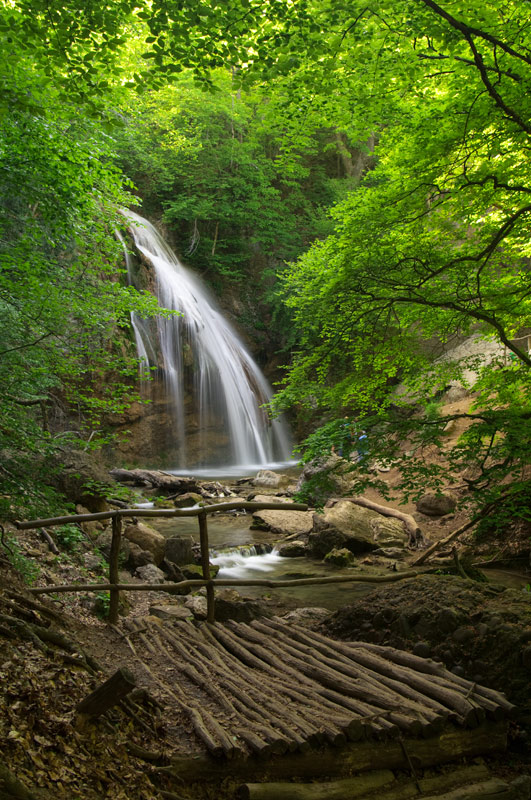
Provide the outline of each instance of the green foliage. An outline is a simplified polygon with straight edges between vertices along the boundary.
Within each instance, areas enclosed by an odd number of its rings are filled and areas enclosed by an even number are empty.
[[[26,557],[23,553],[15,537],[11,534],[3,532],[3,527],[0,531],[0,544],[8,562],[21,576],[24,581],[27,585],[32,585],[38,577],[40,573],[40,569],[33,559]]]
[[[33,107],[19,104],[0,117],[0,151],[3,157],[0,172],[0,362],[3,378],[0,388],[0,469],[5,494],[1,509],[8,516],[60,509],[61,499],[46,489],[47,459],[64,443],[91,448],[106,440],[105,415],[122,411],[138,395],[134,385],[138,365],[132,345],[127,349],[119,342],[120,330],[128,326],[130,312],[134,310],[148,316],[159,312],[154,297],[122,285],[121,250],[112,233],[118,221],[117,207],[129,200],[122,175],[111,162],[111,142],[94,121],[79,115],[74,107],[60,104],[57,93],[22,60],[8,74],[11,85],[32,93]]]
[[[95,610],[98,617],[103,620],[107,620],[109,615],[110,601],[110,592],[106,591],[102,591],[95,593]]]
[[[84,534],[78,525],[72,523],[54,527],[54,534],[57,541],[62,548],[70,552],[73,552],[77,550],[80,543],[84,538]]]
[[[341,66],[364,65],[344,77],[342,91],[355,92],[364,116],[354,114],[348,130],[360,134],[367,123],[377,135],[376,164],[360,186],[334,209],[335,233],[313,247],[286,271],[284,296],[301,334],[301,345],[290,368],[287,388],[278,397],[277,404],[316,408],[339,416],[345,408],[363,417],[372,457],[399,461],[406,495],[413,496],[420,485],[436,488],[454,480],[463,470],[480,503],[499,492],[500,481],[517,479],[530,456],[530,355],[517,338],[529,323],[531,286],[528,264],[531,217],[531,178],[526,153],[529,146],[531,101],[530,41],[522,4],[509,2],[510,13],[502,15],[497,4],[454,4],[450,11],[422,1],[406,7],[379,2],[377,15],[370,6],[321,11],[334,20],[328,40],[344,25],[330,81],[338,78]],[[466,418],[471,422],[459,442],[436,463],[426,464],[425,453],[442,452],[444,425],[455,417],[410,413],[416,405],[430,412],[435,395],[453,380],[467,381],[467,369],[475,368],[474,402]],[[434,360],[452,339],[473,334],[503,345],[515,360],[470,358]],[[315,89],[324,70],[315,60],[301,80]],[[341,102],[336,94],[329,112],[339,115]],[[375,97],[370,109],[363,101],[370,93]],[[349,28],[346,16],[360,12]]]

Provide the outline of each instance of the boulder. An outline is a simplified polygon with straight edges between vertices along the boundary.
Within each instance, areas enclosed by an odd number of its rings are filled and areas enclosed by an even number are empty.
[[[385,517],[377,512],[357,505],[347,500],[340,500],[321,514],[315,514],[313,518],[313,529],[308,538],[312,556],[322,558],[334,548],[347,548],[351,553],[358,554],[384,547],[405,547],[409,536],[404,532],[402,523],[396,519]]]
[[[76,504],[80,504],[92,513],[110,510],[105,497],[111,489],[113,481],[109,479],[109,475],[92,454],[88,452],[65,448],[61,448],[50,461],[47,471],[47,483],[62,492],[68,500]]]
[[[95,543],[97,547],[107,561],[110,559],[110,554],[112,537],[112,533],[109,529],[99,535]],[[122,537],[120,547],[120,555],[124,562],[128,561],[130,557],[130,545],[128,541]]]
[[[452,513],[456,507],[456,498],[448,492],[430,492],[421,497],[417,503],[416,508],[419,512],[429,516],[443,516]]]
[[[203,576],[202,567],[196,564],[188,564],[186,565],[181,565],[181,571],[183,575],[185,580],[202,580]],[[215,578],[219,570],[219,565],[210,564],[210,574],[211,578]]]
[[[264,469],[259,471],[253,481],[254,486],[279,489],[288,485],[291,481],[289,476],[277,473],[271,470]]]
[[[136,573],[135,573],[143,582],[152,584],[159,583],[163,583],[165,580],[165,573],[153,564],[147,564],[137,568]]]
[[[191,536],[182,536],[173,536],[166,540],[166,547],[165,556],[168,561],[178,565],[193,563],[194,559],[192,550],[193,540]]]
[[[326,563],[339,567],[349,567],[354,561],[353,553],[346,548],[334,548],[329,552],[327,553],[324,559]]]
[[[185,607],[190,610],[194,617],[203,620],[207,618],[207,602],[206,597],[199,595],[194,595],[188,599],[185,604]]]
[[[187,492],[180,495],[173,500],[173,503],[176,508],[188,508],[196,505],[201,502],[203,498],[201,494],[194,492]]]
[[[81,530],[94,540],[98,536],[100,532],[106,529],[109,523],[109,520],[94,520],[96,521],[84,522],[79,523]],[[91,513],[88,508],[80,504],[76,504],[76,514],[82,515]]]
[[[330,610],[318,607],[303,607],[294,609],[283,616],[282,619],[289,624],[295,624],[303,627],[314,628],[325,619],[331,616]]]
[[[270,510],[264,509],[253,514],[251,529],[267,530],[276,533],[288,535],[299,534],[307,534],[312,530],[313,524],[313,516],[312,512],[294,511]],[[254,502],[272,502],[272,500],[282,503],[292,501],[279,498],[273,498],[262,495],[258,495],[254,497]]]
[[[294,541],[286,542],[278,546],[277,551],[280,556],[289,558],[305,556],[309,554],[309,548],[307,543],[302,540],[296,540]]]
[[[266,612],[261,603],[255,600],[241,598],[238,600],[232,600],[221,597],[216,597],[215,604],[215,620],[221,622],[232,620],[239,622],[249,622],[261,616],[265,616]]]
[[[123,535],[125,539],[138,545],[142,550],[146,550],[152,554],[155,565],[159,565],[164,560],[166,545],[166,540],[161,534],[152,528],[142,523],[137,523],[126,526]]]
[[[170,621],[182,619],[190,619],[192,616],[191,610],[186,608],[181,604],[159,604],[150,606],[149,613],[154,616],[160,619]]]
[[[129,542],[129,556],[127,560],[127,566],[133,570],[150,563],[153,563],[154,559],[152,553],[146,550],[144,550],[133,542]]]

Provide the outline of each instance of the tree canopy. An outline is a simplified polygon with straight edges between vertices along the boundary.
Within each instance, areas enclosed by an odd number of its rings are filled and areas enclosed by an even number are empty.
[[[529,228],[531,185],[529,171],[531,37],[527,2],[351,0],[236,0],[188,4],[126,0],[105,2],[2,0],[0,11],[2,237],[0,271],[0,355],[5,375],[2,449],[11,454],[50,438],[30,403],[74,385],[88,421],[96,407],[120,408],[134,382],[125,352],[108,364],[115,330],[126,325],[131,309],[155,314],[154,303],[123,286],[113,229],[119,204],[133,202],[132,185],[186,244],[190,260],[207,269],[211,279],[245,283],[252,262],[269,275],[262,292],[270,301],[282,260],[292,260],[284,275],[282,297],[292,321],[282,316],[287,341],[297,343],[277,405],[307,412],[313,423],[350,414],[364,418],[374,456],[401,459],[406,491],[419,480],[438,486],[465,463],[471,464],[470,487],[489,491],[529,461],[529,353],[525,341],[529,319]],[[423,414],[447,383],[462,379],[475,366],[475,404],[468,414],[469,428],[438,469],[426,469],[422,455],[425,446],[439,446],[447,419]],[[503,345],[507,354],[487,364],[472,356],[460,361],[436,358],[451,342],[472,333]],[[123,377],[121,393],[101,378],[105,369]],[[331,439],[325,434],[311,440],[323,449]],[[99,381],[106,391],[89,391]],[[359,470],[361,484],[371,477]]]
[[[401,459],[405,488],[448,482],[453,468],[475,465],[469,485],[496,490],[509,472],[515,478],[529,458],[529,354],[524,335],[529,324],[531,278],[529,273],[530,185],[528,168],[531,41],[525,4],[444,4],[421,0],[413,3],[364,5],[343,38],[341,62],[351,65],[350,90],[361,90],[364,110],[368,92],[375,96],[378,118],[370,120],[377,138],[375,166],[358,189],[332,211],[336,233],[311,248],[286,274],[286,302],[295,310],[297,327],[303,332],[302,346],[295,359],[282,401],[304,403],[339,413],[347,409],[366,418],[365,424],[374,430],[373,455]],[[441,434],[449,419],[407,418],[400,408],[431,403],[439,390],[473,366],[478,372],[475,403],[469,416],[473,423],[439,468],[428,471],[421,455],[429,443],[442,447]],[[472,333],[501,342],[510,356],[485,365],[476,357],[432,363],[440,346]],[[407,389],[399,394],[393,389],[400,380]],[[400,445],[407,440],[409,456]]]

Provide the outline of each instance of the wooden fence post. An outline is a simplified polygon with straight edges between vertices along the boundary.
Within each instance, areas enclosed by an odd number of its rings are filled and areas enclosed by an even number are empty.
[[[122,531],[122,523],[121,516],[115,514],[112,518],[112,537],[109,562],[109,580],[110,584],[119,584],[118,566]],[[108,620],[110,624],[117,624],[120,593],[118,589],[110,589],[110,599]]]
[[[201,562],[203,579],[209,581],[211,580],[210,570],[208,532],[207,521],[207,516],[206,512],[201,512],[198,516],[200,537],[201,557]],[[209,583],[206,588],[207,594],[207,620],[210,624],[215,622],[215,597],[213,584]]]

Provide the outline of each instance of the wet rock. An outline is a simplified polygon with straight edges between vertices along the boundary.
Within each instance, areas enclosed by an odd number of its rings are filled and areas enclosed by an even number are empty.
[[[166,577],[163,571],[153,564],[148,564],[138,567],[135,574],[145,583],[163,583]]]
[[[441,516],[452,513],[456,507],[456,499],[450,493],[444,492],[439,493],[431,492],[426,494],[417,501],[416,508],[420,513],[430,516]]]
[[[277,473],[271,470],[264,469],[259,471],[253,481],[253,485],[259,487],[265,487],[279,489],[287,486],[291,481],[289,476]]]
[[[193,538],[190,536],[174,536],[166,539],[166,544],[165,557],[168,561],[178,565],[193,563],[194,559],[192,548],[193,542]]]
[[[165,573],[167,577],[167,580],[177,583],[185,580],[185,577],[181,569],[175,564],[164,559],[160,567]],[[190,591],[190,589],[184,589],[181,594],[188,594]]]
[[[181,571],[185,579],[190,580],[203,579],[203,574],[201,566],[196,564],[187,564],[185,565],[181,565]],[[210,577],[215,578],[219,571],[219,565],[210,564]]]
[[[152,553],[154,564],[159,565],[165,557],[166,542],[165,538],[158,532],[152,528],[142,523],[136,523],[125,528],[123,535],[125,539],[138,545],[142,549]]]
[[[327,609],[318,607],[301,607],[293,610],[284,615],[282,618],[286,623],[298,625],[304,627],[313,628],[325,619],[330,616],[331,612]]]
[[[286,542],[278,546],[277,551],[280,556],[288,558],[300,557],[308,555],[309,551],[308,545],[305,541],[299,540],[288,542]]]
[[[325,555],[324,561],[329,564],[339,567],[349,567],[354,561],[353,553],[346,548],[334,548]]]
[[[180,495],[172,501],[176,508],[186,508],[191,507],[200,503],[203,499],[202,495],[198,493],[194,492],[187,492]]]
[[[264,509],[253,514],[252,520],[251,529],[266,530],[281,534],[289,535],[300,534],[302,535],[307,534],[312,530],[313,522],[313,516],[312,512],[294,511],[270,510]],[[257,502],[291,502],[290,500],[262,495],[256,495],[253,499]]]

